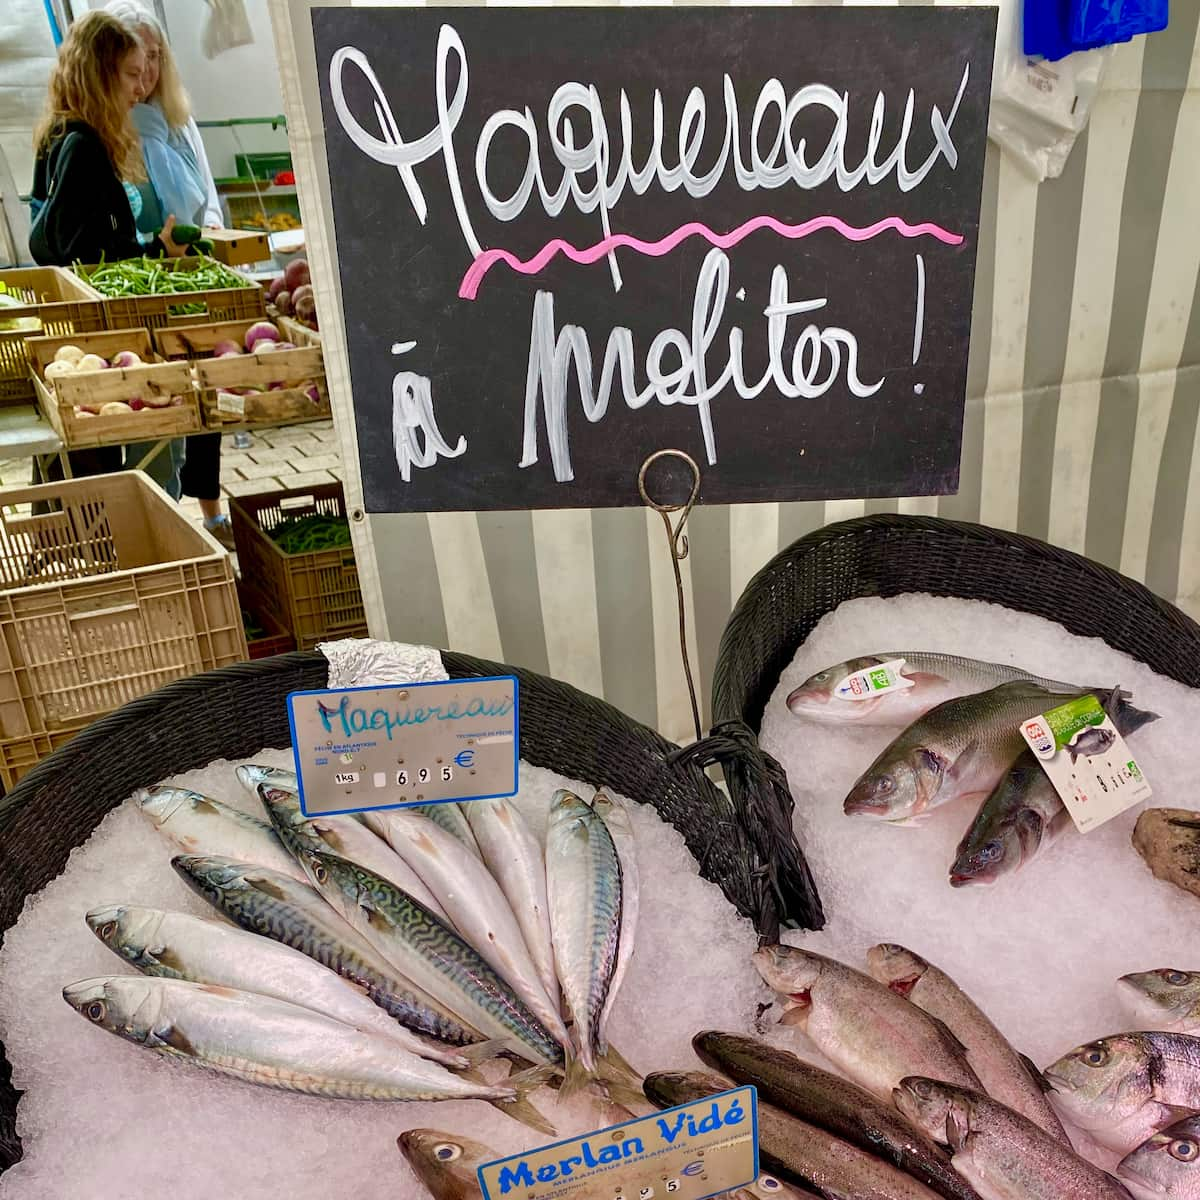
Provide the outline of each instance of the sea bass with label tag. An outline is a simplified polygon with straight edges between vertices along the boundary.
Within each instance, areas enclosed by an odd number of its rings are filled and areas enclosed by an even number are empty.
[[[879,653],[852,659],[816,673],[788,695],[787,704],[792,712],[813,721],[881,726],[904,727],[945,701],[1020,680],[1030,681],[1051,692],[1075,693],[1077,686],[1041,677],[1018,667],[933,652],[899,651]],[[838,694],[839,685],[850,676],[898,660],[904,661],[899,674],[910,685],[868,694],[863,698],[842,699]]]
[[[156,828],[185,854],[218,855],[264,866],[303,881],[304,875],[269,823],[222,802],[187,789],[168,787],[154,787],[136,794],[135,799],[142,813]]]
[[[1042,1072],[1052,1086],[1054,1103],[1071,1121],[1105,1146],[1125,1154],[1158,1131],[1191,1112],[1200,1111],[1200,1038],[1169,1032],[1129,1032],[1097,1040],[1074,1049]]]
[[[837,961],[797,947],[775,945],[762,947],[753,954],[753,962],[766,983],[791,1003],[781,1023],[799,1026],[829,1061],[883,1101],[891,1100],[893,1090],[902,1077],[918,1073],[971,1087],[979,1087],[979,1080],[967,1062],[964,1048],[942,1023],[868,976]]]
[[[1124,1158],[1117,1169],[1117,1174],[1138,1200],[1200,1200],[1200,1116],[1189,1116],[1150,1138]]]
[[[396,1140],[401,1152],[434,1200],[483,1200],[477,1174],[479,1166],[502,1156],[487,1146],[460,1135],[427,1128],[418,1128],[402,1132]]]
[[[162,978],[115,976],[82,981],[63,988],[64,999],[89,1022],[168,1058],[184,1061],[251,1083],[330,1098],[372,1100],[418,1100],[473,1099],[511,1102],[544,1079],[544,1072],[494,1085],[456,1075],[439,1065],[404,1051],[392,1040],[285,1001],[235,989]]]
[[[965,796],[985,797],[997,786],[1026,746],[1019,729],[1021,723],[1082,695],[1094,694],[1104,703],[1112,694],[1112,689],[1084,689],[1068,694],[1050,692],[1034,682],[1022,680],[1002,685],[987,692],[948,701],[926,714],[897,737],[879,756],[854,785],[843,804],[846,814],[898,822],[920,817],[935,808]]]
[[[1200,1034],[1200,973],[1170,968],[1125,975],[1118,980],[1118,992],[1123,1003],[1142,1027],[1195,1035]]]
[[[1016,1112],[983,1093],[924,1078],[908,1078],[897,1087],[894,1097],[895,1106],[924,1132],[949,1146],[955,1168],[975,1187],[984,1200],[1129,1200],[1123,1185]]]
[[[871,976],[943,1023],[966,1048],[967,1059],[988,1094],[1018,1112],[1068,1147],[1070,1140],[1046,1096],[1048,1088],[1035,1065],[1017,1053],[991,1021],[948,975],[916,954],[896,944],[885,943],[873,947],[866,955]]]
[[[759,1097],[798,1118],[879,1157],[908,1173],[948,1200],[980,1200],[977,1194],[953,1169],[947,1154],[887,1104],[850,1081],[813,1065],[788,1052],[760,1040],[736,1034],[707,1031],[693,1037],[693,1046],[700,1059],[738,1084],[755,1086]]]
[[[937,1200],[937,1194],[896,1167],[761,1100],[757,1104],[760,1163],[771,1172],[832,1200]],[[642,1084],[646,1096],[661,1109],[692,1102],[729,1089],[725,1079],[698,1072],[659,1072],[647,1076]]]

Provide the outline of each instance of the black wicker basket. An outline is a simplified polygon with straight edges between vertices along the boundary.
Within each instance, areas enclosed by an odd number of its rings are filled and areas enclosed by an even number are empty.
[[[288,654],[213,671],[171,684],[100,719],[36,767],[0,804],[0,932],[16,922],[26,897],[60,874],[72,849],[85,841],[106,813],[140,787],[216,760],[244,758],[264,748],[290,745],[286,698],[289,692],[326,686],[328,662],[319,652]],[[442,653],[445,668],[453,678],[516,674],[521,688],[520,754],[526,761],[651,804],[682,833],[704,876],[720,885],[732,904],[767,936],[774,936],[788,902],[773,890],[784,876],[773,863],[793,863],[805,888],[810,885],[784,813],[756,816],[763,804],[755,794],[755,807],[737,812],[705,773],[700,757],[680,758],[678,747],[606,703],[546,676],[452,653]],[[0,1052],[0,1170],[21,1157],[15,1126],[17,1094],[12,1088],[9,1064]],[[711,745],[703,761],[738,753],[737,745]]]
[[[1035,539],[978,525],[916,516],[878,515],[831,524],[795,542],[769,562],[747,585],[724,629],[714,670],[712,710],[718,731],[744,743],[756,739],[766,705],[783,672],[820,618],[853,598],[919,593],[987,601],[1057,621],[1078,636],[1095,637],[1149,665],[1154,671],[1190,686],[1200,687],[1200,625],[1137,582],[1081,556]],[[791,801],[783,770],[761,750],[756,765],[746,752],[725,770],[731,797],[738,812],[769,812],[772,820],[785,813],[790,828]],[[819,900],[812,903],[819,919]]]

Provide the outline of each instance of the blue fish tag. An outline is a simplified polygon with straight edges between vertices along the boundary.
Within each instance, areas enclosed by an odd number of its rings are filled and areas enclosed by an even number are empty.
[[[756,1088],[747,1085],[647,1116],[481,1165],[476,1173],[484,1200],[699,1200],[755,1182],[758,1176],[758,1136]]]
[[[289,724],[303,814],[315,816],[510,796],[518,789],[519,733],[519,685],[514,675],[397,685],[293,692],[288,697]]]

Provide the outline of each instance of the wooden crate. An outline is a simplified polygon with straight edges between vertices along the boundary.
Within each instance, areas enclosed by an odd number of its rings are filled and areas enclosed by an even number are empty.
[[[245,660],[247,652],[231,561],[225,551],[140,472],[119,473],[0,491],[0,753],[0,780],[6,787],[45,754],[92,720],[174,679]],[[14,509],[39,502],[52,510],[38,516]]]
[[[292,317],[280,315],[274,318],[275,322],[287,340],[293,341],[297,346],[314,345],[320,346],[322,344],[320,332],[312,329]]]
[[[213,348],[222,341],[233,341],[243,346],[246,333],[255,322],[247,320],[161,328],[153,337],[163,355],[170,359],[187,359],[193,362],[203,419],[207,426],[274,424],[281,422],[324,419],[332,415],[320,346],[310,344],[293,349],[218,359],[211,357]],[[256,395],[238,395],[231,389],[261,388]],[[315,386],[318,398],[314,402],[306,388]],[[272,382],[285,385],[277,390],[268,390]]]
[[[165,293],[140,296],[112,297],[101,294],[109,328],[162,328],[183,315],[192,323],[246,319],[250,320],[265,318],[265,294],[261,286],[248,278],[244,286],[211,289],[185,293]],[[180,258],[160,260],[158,265],[165,271],[177,272],[194,270],[214,261],[203,256],[188,256]],[[185,315],[180,309],[199,305],[203,310]],[[82,268],[89,275],[98,268],[88,264]]]
[[[101,296],[68,271],[58,267],[0,268],[0,281],[8,293],[21,296],[27,303],[21,307],[0,307],[0,407],[35,402],[36,395],[30,375],[26,345],[27,339],[34,336],[50,336],[102,330],[106,327],[106,315]],[[4,322],[29,319],[40,321],[40,327],[4,329]]]
[[[148,329],[140,328],[52,338],[31,338],[28,342],[30,369],[40,408],[69,449],[180,437],[203,429],[197,395],[187,363],[165,361],[155,353]],[[134,350],[143,360],[143,365],[58,376],[47,382],[43,373],[60,347],[68,343],[107,359],[121,350]],[[182,397],[182,404],[106,416],[81,416],[75,406],[97,407],[110,401],[149,397]]]

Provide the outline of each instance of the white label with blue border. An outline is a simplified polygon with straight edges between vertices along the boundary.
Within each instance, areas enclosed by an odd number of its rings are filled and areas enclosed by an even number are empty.
[[[399,685],[292,692],[288,697],[289,722],[303,814],[313,816],[508,796],[517,792],[519,748],[519,690],[516,676],[499,676]]]
[[[480,1165],[476,1174],[484,1200],[704,1200],[717,1194],[754,1183],[758,1177],[758,1139],[756,1089],[747,1085],[627,1122]]]

